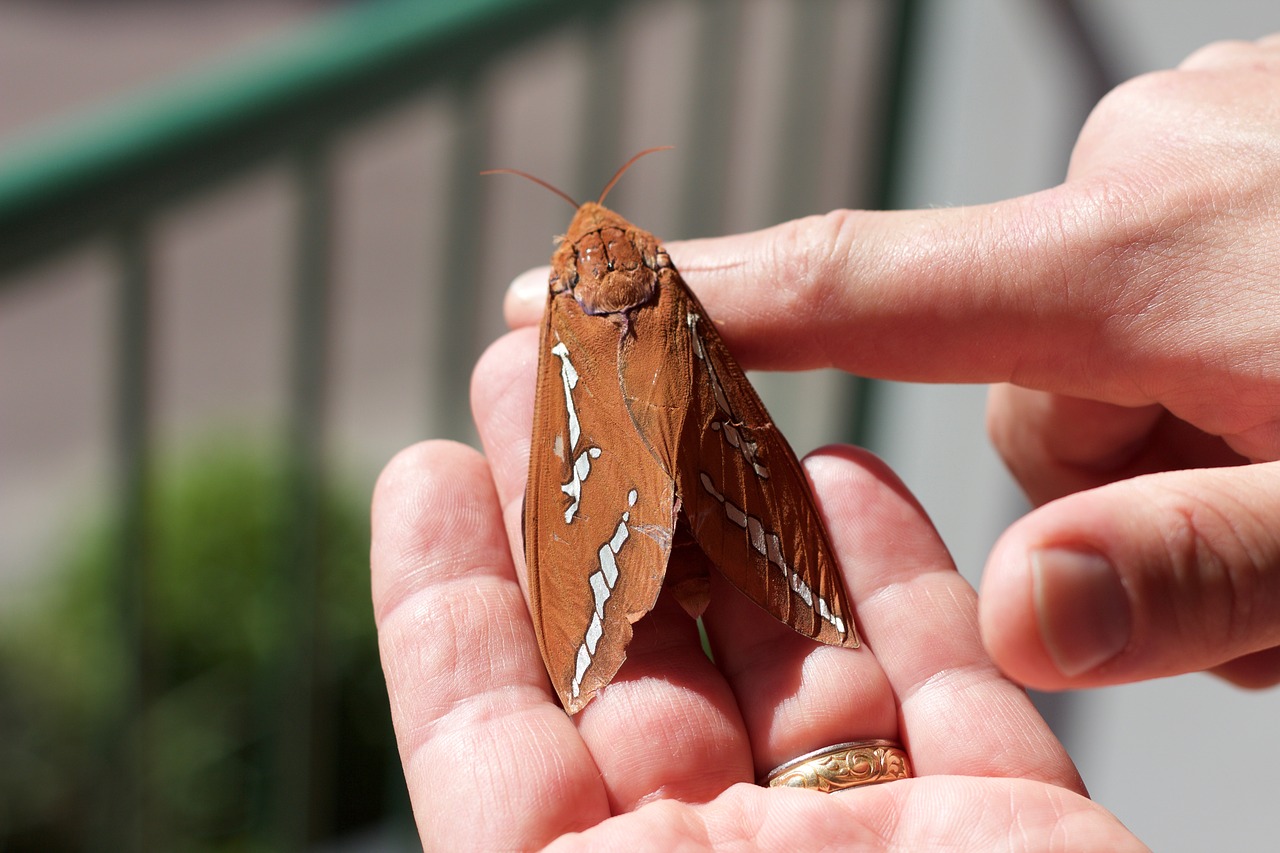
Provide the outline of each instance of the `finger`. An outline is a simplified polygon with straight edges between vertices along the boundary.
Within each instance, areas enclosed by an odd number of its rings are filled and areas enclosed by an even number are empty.
[[[975,362],[962,367],[963,355],[929,364],[917,346],[892,340],[909,327],[914,335],[930,337],[938,331],[940,308],[954,320],[948,332],[949,344],[967,317],[981,318],[980,303],[1004,302],[992,277],[982,278],[983,292],[965,292],[964,271],[956,266],[960,259],[978,252],[979,232],[993,233],[998,227],[982,224],[1006,207],[877,213],[846,211],[804,218],[749,234],[668,244],[668,250],[684,277],[706,304],[738,358],[747,366],[803,368],[830,365],[859,368],[870,375],[909,370],[898,378],[959,379],[979,367]],[[507,322],[528,323],[540,315],[545,300],[546,281],[540,268],[519,276],[508,293]],[[987,312],[983,327],[1001,326],[1007,334],[1017,326],[1000,324]],[[972,327],[963,337],[979,340],[980,330]],[[851,326],[860,329],[857,337],[847,334]],[[936,350],[955,349],[944,344]]]
[[[525,271],[516,277],[509,286],[504,301],[504,317],[508,326],[513,329],[537,324],[540,320],[546,305],[550,267],[542,266]]]
[[[821,645],[777,621],[720,576],[713,572],[711,602],[704,619],[715,660],[736,697],[752,749],[755,780],[793,758],[830,745],[859,740],[878,739],[900,740],[896,702],[890,685],[870,648],[854,650]]]
[[[374,609],[393,719],[412,803],[427,847],[503,849],[539,846],[562,832],[592,825],[610,814],[591,754],[551,698],[532,629],[516,580],[497,502],[484,460],[471,449],[442,441],[415,446],[397,456],[381,475],[374,495],[371,559]]]
[[[664,595],[652,612],[636,623],[625,663],[610,685],[572,719],[594,758],[614,812],[626,811],[658,796],[689,801],[706,801],[733,783],[752,779],[749,745],[736,704],[722,677],[702,652],[694,623]],[[521,510],[527,473],[536,361],[533,351],[538,336],[532,329],[522,329],[499,340],[485,353],[476,369],[472,393],[479,434],[491,457],[494,479],[508,529],[512,553],[522,555]]]
[[[1098,325],[1138,310],[1125,301],[1147,299],[1145,287],[1158,273],[1154,262],[1137,273],[1127,268],[1128,256],[1142,249],[1123,192],[1113,185],[1082,181],[1020,198],[976,207],[891,212],[841,211],[800,219],[754,233],[669,244],[670,254],[686,280],[703,300],[741,363],[753,368],[792,369],[834,366],[869,376],[918,381],[987,382],[1005,380],[1087,396],[1106,391],[1116,403],[1150,402],[1130,384],[1101,387],[1113,363],[1099,344]],[[508,323],[526,325],[539,317],[547,295],[544,269],[520,275],[507,296]]]
[[[849,649],[823,645],[801,635],[777,620],[728,583],[718,572],[713,572],[711,602],[703,618],[715,657],[738,701],[754,753],[756,778],[798,756],[834,744],[867,739],[900,740],[897,704],[891,686],[871,648]],[[854,552],[852,564],[842,566],[846,576],[859,571],[864,563],[892,559],[900,540],[919,536],[920,516],[904,519],[885,512],[891,489],[869,472],[855,484],[856,494],[839,500],[840,513],[830,511],[835,499],[818,500],[830,530],[851,526],[880,529],[881,535],[867,538],[868,551]],[[860,619],[855,599],[855,623]]]
[[[1280,537],[1274,520],[1280,515],[1280,462],[1230,468],[1172,472],[1126,481],[1063,498],[1030,514],[1007,531],[991,554],[983,579],[982,635],[994,658],[1011,677],[1030,686],[1049,689],[1119,683],[1207,669],[1280,645]]]
[[[844,448],[816,453],[809,462],[838,552],[856,557],[845,569],[863,632],[899,703],[903,730],[916,775],[1014,776],[1044,781],[1082,793],[1084,789],[1074,765],[1022,689],[1002,676],[983,648],[977,629],[977,599],[974,591],[955,570],[948,553],[919,505],[884,464],[862,451]]]
[[[1245,461],[1216,436],[1209,436],[1172,416],[1160,406],[1126,407],[1001,384],[992,387],[988,398],[987,425],[992,442],[1033,503],[1041,504],[1064,495],[1148,473],[1185,468],[1234,465]]]

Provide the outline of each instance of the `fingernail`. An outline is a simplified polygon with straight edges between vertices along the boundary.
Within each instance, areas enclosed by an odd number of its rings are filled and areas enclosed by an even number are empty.
[[[1051,657],[1063,676],[1073,676],[1090,671],[1119,654],[1130,641],[1131,617],[1128,599],[1119,577],[1111,563],[1099,553],[1061,548],[1046,548],[1032,553],[1030,558],[1034,604],[1042,638]]]

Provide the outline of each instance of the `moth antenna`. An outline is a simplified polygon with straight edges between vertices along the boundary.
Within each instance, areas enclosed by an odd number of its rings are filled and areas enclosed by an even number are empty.
[[[669,145],[648,148],[637,153],[620,168],[606,185],[600,195],[597,204],[602,204],[605,198],[624,173],[638,160],[643,157],[654,152],[673,149],[675,147]]]
[[[479,175],[509,174],[525,178],[549,190],[565,200],[576,210],[580,205],[571,197],[566,193],[553,185],[526,172],[520,170],[507,168],[500,168],[481,171]]]

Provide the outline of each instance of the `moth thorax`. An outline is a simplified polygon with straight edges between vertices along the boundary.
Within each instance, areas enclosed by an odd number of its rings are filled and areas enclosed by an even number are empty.
[[[573,291],[575,297],[586,313],[596,315],[623,312],[649,302],[657,291],[657,277],[655,271],[642,264],[628,269],[616,268],[598,276],[581,276]]]

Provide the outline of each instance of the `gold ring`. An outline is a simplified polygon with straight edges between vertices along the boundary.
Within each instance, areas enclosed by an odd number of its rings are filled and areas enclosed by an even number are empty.
[[[912,775],[907,754],[900,744],[887,740],[867,740],[839,744],[813,751],[781,765],[770,772],[761,784],[768,787],[785,787],[808,788],[828,793],[834,791],[908,778]]]

